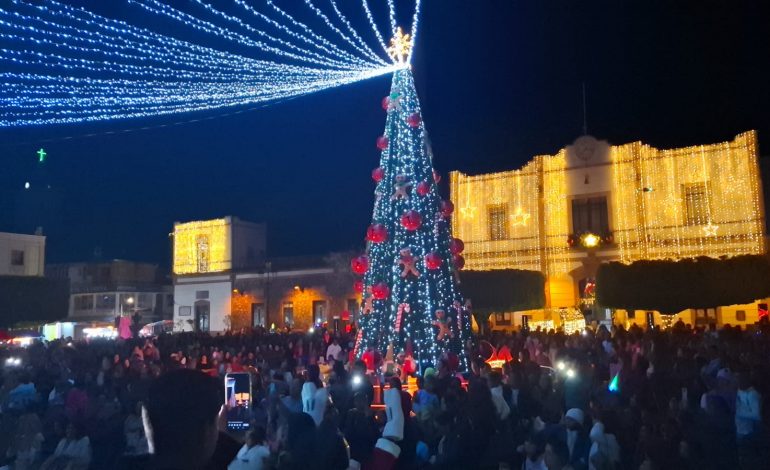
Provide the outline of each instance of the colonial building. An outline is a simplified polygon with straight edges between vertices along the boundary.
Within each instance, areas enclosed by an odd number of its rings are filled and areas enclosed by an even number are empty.
[[[511,324],[521,324],[522,320],[551,321],[564,316],[564,309],[591,306],[595,276],[600,263],[610,261],[631,262],[644,259],[676,259],[701,256],[728,256],[765,253],[765,226],[758,160],[756,132],[748,131],[729,142],[663,150],[638,142],[615,146],[588,136],[581,137],[554,155],[537,156],[519,170],[471,176],[456,171],[450,175],[451,197],[457,211],[453,227],[454,236],[465,240],[466,269],[484,270],[509,268],[542,271],[546,276],[546,311],[508,314]],[[759,307],[755,305],[720,308],[716,311],[682,312],[683,319],[689,323],[715,322],[756,322]],[[656,312],[620,313],[619,321],[645,323],[660,320]],[[596,312],[600,318],[609,312]]]
[[[68,279],[70,284],[69,322],[114,323],[116,316],[133,316],[136,312],[142,317],[142,323],[148,323],[171,317],[173,308],[173,294],[171,286],[164,278],[157,265],[123,260],[112,261],[53,264],[46,267],[46,276],[57,279]]]
[[[45,243],[46,237],[40,234],[32,235],[0,232],[0,275],[25,276],[43,276],[45,263]]]
[[[216,332],[247,327],[285,327],[305,329],[317,324],[326,324],[333,328],[344,329],[351,320],[351,313],[358,310],[359,297],[353,290],[353,278],[349,271],[349,256],[345,254],[333,254],[325,257],[265,258],[265,226],[241,221],[233,217],[219,219],[176,224],[174,235],[174,327],[176,331],[205,331]]]

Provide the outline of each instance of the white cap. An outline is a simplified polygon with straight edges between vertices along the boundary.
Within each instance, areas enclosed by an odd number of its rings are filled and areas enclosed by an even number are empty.
[[[573,408],[569,410],[566,413],[565,417],[570,418],[574,420],[580,424],[582,426],[584,422],[584,413],[581,409],[577,408]]]

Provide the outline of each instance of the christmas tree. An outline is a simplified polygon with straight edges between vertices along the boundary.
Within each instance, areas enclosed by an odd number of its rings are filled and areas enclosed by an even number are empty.
[[[383,98],[382,105],[387,112],[386,133],[377,139],[377,146],[381,151],[380,166],[371,173],[376,185],[372,222],[367,231],[367,253],[352,260],[352,270],[364,277],[356,286],[362,293],[363,301],[359,316],[359,330],[356,342],[356,353],[359,357],[370,346],[384,355],[391,344],[396,353],[403,351],[411,352],[420,369],[436,365],[446,351],[458,355],[460,369],[467,370],[468,364],[463,344],[469,338],[470,318],[457,287],[458,280],[457,271],[464,265],[462,241],[451,238],[450,224],[453,208],[451,202],[442,200],[439,193],[440,176],[435,171],[411,71],[406,67],[394,73],[390,96]]]

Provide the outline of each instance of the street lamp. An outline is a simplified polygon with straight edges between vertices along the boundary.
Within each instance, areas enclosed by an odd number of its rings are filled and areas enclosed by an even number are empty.
[[[125,303],[129,305],[129,309],[131,309],[131,305],[132,307],[134,303],[134,298],[132,297],[128,297]],[[125,304],[121,303],[121,316],[125,313],[124,310],[124,305]]]

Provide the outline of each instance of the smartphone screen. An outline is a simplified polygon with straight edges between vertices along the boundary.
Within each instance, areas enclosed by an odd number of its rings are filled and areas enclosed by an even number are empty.
[[[227,429],[239,431],[248,430],[251,416],[251,375],[248,373],[230,373],[225,376],[225,394],[227,409]]]

